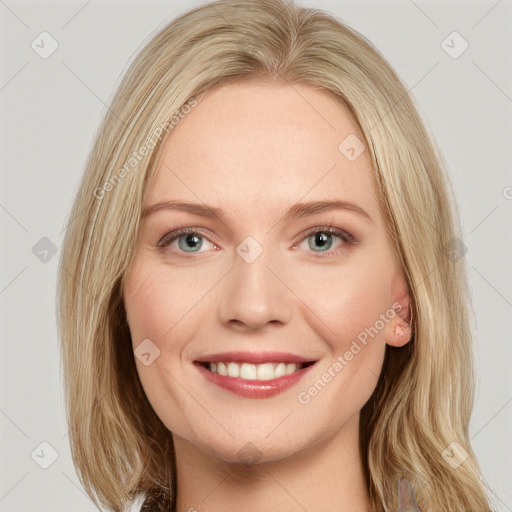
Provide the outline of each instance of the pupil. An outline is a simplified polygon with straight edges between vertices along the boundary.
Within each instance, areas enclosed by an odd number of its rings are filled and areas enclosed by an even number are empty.
[[[331,238],[331,234],[322,232],[320,232],[315,235],[315,245],[316,243],[318,248],[319,247],[324,250],[330,248],[332,242]]]
[[[184,236],[185,240],[186,240],[184,249],[193,249],[197,248],[196,245],[198,243],[200,248],[200,241],[201,241],[199,237],[193,234],[189,234]]]

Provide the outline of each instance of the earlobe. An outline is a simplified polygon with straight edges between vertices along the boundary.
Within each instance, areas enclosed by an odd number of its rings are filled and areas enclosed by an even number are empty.
[[[408,289],[405,281],[402,276],[395,287],[393,296],[395,300],[392,306],[395,314],[390,323],[390,329],[386,338],[386,343],[391,346],[402,347],[410,341],[413,333],[412,322],[412,311]]]
[[[387,344],[392,346],[399,347],[403,346],[411,340],[412,336],[412,327],[410,323],[405,323],[401,317],[396,317],[398,318],[395,324],[393,336],[388,340],[386,340]]]

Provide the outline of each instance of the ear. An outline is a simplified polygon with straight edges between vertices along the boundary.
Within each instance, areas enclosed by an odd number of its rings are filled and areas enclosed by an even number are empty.
[[[399,275],[394,281],[392,285],[392,301],[393,299],[392,309],[394,313],[393,317],[387,325],[386,334],[386,343],[391,346],[397,347],[401,347],[408,343],[412,337],[412,315],[409,292],[407,284],[403,276]]]

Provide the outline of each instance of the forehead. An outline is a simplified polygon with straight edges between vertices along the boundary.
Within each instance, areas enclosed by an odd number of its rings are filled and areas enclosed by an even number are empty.
[[[356,159],[347,159],[346,146],[354,146],[357,152],[361,151],[363,136],[347,106],[329,93],[303,84],[273,86],[249,82],[225,86],[208,93],[172,130],[160,155],[153,180],[149,184],[146,199],[146,205],[166,200],[178,200],[202,202],[236,212],[263,213],[262,207],[265,203],[270,209],[289,206],[297,202],[327,199],[357,202],[374,217],[379,215],[372,168],[368,151],[364,150]]]

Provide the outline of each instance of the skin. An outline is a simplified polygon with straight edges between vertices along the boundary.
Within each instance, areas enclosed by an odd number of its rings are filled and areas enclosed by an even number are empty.
[[[368,507],[368,494],[363,475],[358,428],[360,411],[373,392],[382,366],[386,344],[400,347],[411,339],[407,287],[388,239],[377,196],[368,150],[351,162],[337,147],[351,133],[364,140],[348,109],[328,93],[305,85],[275,85],[247,82],[210,91],[172,131],[157,164],[155,178],[149,183],[144,207],[168,200],[197,202],[225,209],[225,218],[208,218],[183,211],[162,209],[144,217],[136,250],[125,280],[124,301],[134,349],[147,338],[160,349],[160,354],[148,367],[135,358],[140,381],[155,412],[173,434],[178,468],[178,510],[219,511],[231,510],[332,511],[365,511]],[[274,397],[262,399],[240,397],[209,383],[192,363],[202,356],[234,350],[290,352],[318,362],[297,384]],[[349,362],[306,404],[298,402],[298,392],[306,391],[332,367],[338,356],[343,357],[363,330],[374,325],[386,311],[391,318]],[[353,210],[341,209],[285,220],[284,213],[297,202],[340,199],[356,204],[367,212],[372,222]],[[163,249],[156,246],[165,234],[186,226],[199,230],[194,252],[186,252],[186,236]],[[353,244],[332,235],[325,250],[308,229],[332,225],[351,234]],[[251,264],[242,258],[235,249],[250,235],[264,250]],[[240,458],[253,444],[253,461]]]

